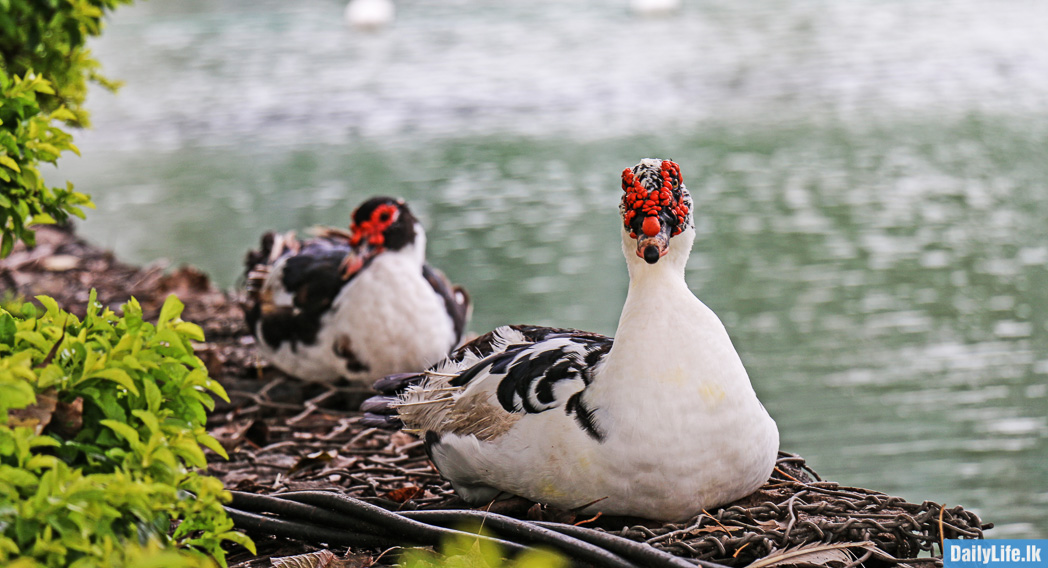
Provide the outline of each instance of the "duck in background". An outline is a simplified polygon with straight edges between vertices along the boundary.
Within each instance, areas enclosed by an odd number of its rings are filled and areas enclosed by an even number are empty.
[[[292,233],[267,232],[262,238],[260,249],[247,253],[242,307],[261,354],[276,367],[293,376],[310,381],[330,382],[339,378],[368,383],[387,374],[421,370],[440,360],[460,342],[470,313],[470,299],[464,288],[452,284],[441,272],[425,262],[426,233],[403,200],[377,196],[364,202],[353,212],[350,230],[319,228],[312,239],[301,241]]]
[[[350,0],[346,6],[344,13],[344,18],[347,25],[355,29],[376,30],[389,25],[393,21],[395,14],[395,7],[392,0]]]
[[[681,9],[681,0],[629,0],[629,6],[631,11],[637,15],[647,17],[660,17],[669,15],[675,13]]]
[[[399,426],[422,437],[434,465],[468,503],[481,505],[505,494],[580,512],[636,516],[665,521],[680,521],[753,493],[767,480],[773,469],[778,449],[778,428],[758,399],[738,355],[719,318],[691,293],[685,281],[685,268],[695,236],[693,204],[677,165],[669,160],[646,159],[622,173],[621,241],[631,282],[614,338],[576,330],[523,326],[503,326],[465,345],[426,372],[386,377],[375,384],[382,395],[366,400],[362,407],[365,425]]]

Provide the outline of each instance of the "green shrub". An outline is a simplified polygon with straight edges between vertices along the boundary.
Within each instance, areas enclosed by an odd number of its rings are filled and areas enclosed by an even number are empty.
[[[9,76],[0,69],[0,230],[0,258],[6,257],[11,251],[16,240],[23,240],[29,245],[34,244],[34,234],[28,225],[52,223],[67,220],[69,213],[83,218],[82,206],[93,207],[89,197],[73,190],[72,184],[67,183],[65,188],[48,188],[36,165],[41,162],[54,163],[62,152],[69,150],[79,153],[73,143],[70,135],[54,124],[59,121],[73,119],[74,115],[64,106],[45,113],[38,98],[43,94],[54,93],[50,83],[39,76],[28,74],[23,78]]]
[[[173,295],[166,300],[155,326],[143,320],[140,306],[133,298],[123,306],[123,318],[98,304],[93,291],[83,321],[62,310],[48,296],[37,297],[44,311],[26,303],[18,314],[0,308],[0,565],[61,567],[118,566],[208,566],[213,558],[224,565],[223,541],[237,542],[253,550],[252,542],[234,528],[221,503],[229,497],[218,480],[200,475],[195,469],[207,467],[202,445],[224,456],[224,449],[205,431],[206,412],[215,405],[211,395],[227,398],[221,386],[210,378],[189,341],[203,339],[201,328],[179,319],[183,306]]]
[[[88,196],[73,191],[68,183],[65,188],[47,188],[36,167],[39,162],[53,163],[65,151],[77,151],[69,135],[59,125],[88,126],[88,114],[82,107],[90,80],[112,89],[116,86],[98,73],[99,64],[85,47],[86,38],[101,34],[104,15],[121,4],[128,4],[132,0],[0,0],[0,259],[9,254],[17,239],[32,245],[34,234],[29,225],[63,221],[71,214],[83,217],[80,206],[92,206]]]
[[[512,560],[504,559],[501,547],[489,541],[472,538],[465,534],[459,534],[443,539],[437,552],[416,548],[408,548],[400,555],[397,565],[401,568],[565,568],[571,564],[567,558],[554,551],[542,548],[523,552]],[[492,536],[479,527],[461,527],[462,532]]]

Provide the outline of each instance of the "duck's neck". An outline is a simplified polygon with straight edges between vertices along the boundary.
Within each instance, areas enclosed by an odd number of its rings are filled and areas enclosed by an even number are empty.
[[[667,254],[654,264],[649,264],[635,254],[636,242],[627,235],[623,234],[623,252],[626,257],[630,280],[629,288],[615,337],[617,345],[624,340],[629,344],[640,345],[658,342],[681,332],[682,318],[695,313],[702,305],[689,289],[684,278],[685,268],[694,236],[693,228],[672,239]]]
[[[741,396],[752,392],[746,372],[719,318],[690,291],[684,279],[684,270],[694,234],[693,228],[673,239],[685,237],[677,242],[671,241],[669,252],[655,264],[649,265],[635,255],[635,241],[624,242],[631,281],[612,349],[601,372],[603,381],[611,388],[624,388],[623,392],[644,393],[658,384],[657,391],[673,397],[696,387],[719,400],[722,393]]]
[[[425,261],[426,237],[425,233],[420,224],[416,224],[415,229],[415,239],[406,245],[395,251],[390,251],[386,254],[392,259],[395,258],[397,262],[404,263],[421,268]]]

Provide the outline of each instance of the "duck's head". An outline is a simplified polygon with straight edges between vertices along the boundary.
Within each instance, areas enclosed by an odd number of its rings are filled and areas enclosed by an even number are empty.
[[[420,261],[424,260],[425,234],[421,225],[411,212],[404,200],[390,197],[374,197],[364,202],[353,211],[350,229],[350,244],[353,250],[343,263],[343,276],[346,280],[359,270],[373,258],[383,253],[400,251],[414,253]]]
[[[624,193],[620,205],[623,224],[624,249],[629,257],[631,248],[635,248],[635,255],[649,264],[654,264],[669,253],[675,240],[683,241],[680,248],[686,252],[690,251],[693,236],[692,201],[682,179],[679,166],[670,160],[654,159],[640,160],[637,165],[622,172],[622,186]],[[684,237],[673,239],[685,233]]]

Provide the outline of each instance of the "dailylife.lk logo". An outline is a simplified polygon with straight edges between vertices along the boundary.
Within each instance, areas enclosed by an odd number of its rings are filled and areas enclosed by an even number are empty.
[[[962,540],[948,539],[944,541],[945,547],[943,560],[945,568],[1048,568],[1048,540],[1024,540],[1012,539],[982,540]]]

